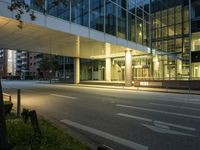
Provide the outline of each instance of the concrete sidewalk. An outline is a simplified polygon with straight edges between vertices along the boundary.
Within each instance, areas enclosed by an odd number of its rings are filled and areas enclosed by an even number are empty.
[[[155,92],[172,93],[185,94],[189,94],[200,95],[200,91],[196,90],[191,90],[173,89],[157,88],[141,87],[137,87],[133,86],[129,87],[124,86],[110,85],[102,85],[86,84],[82,84],[84,83],[79,84],[75,84],[59,83],[54,83],[52,84],[61,85],[75,86],[82,87],[88,87],[109,89],[113,89],[128,90],[145,91],[151,92]]]

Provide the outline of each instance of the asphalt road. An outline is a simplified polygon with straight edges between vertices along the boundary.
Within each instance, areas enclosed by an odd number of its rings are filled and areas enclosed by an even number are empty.
[[[111,147],[116,150],[129,150],[133,149],[138,150],[200,150],[200,96],[196,95],[163,93],[155,92],[136,91],[117,89],[113,89],[89,87],[83,87],[74,85],[60,84],[40,84],[35,82],[9,81],[3,81],[3,88],[5,92],[11,94],[15,100],[16,98],[16,89],[21,89],[22,93],[22,104],[35,109],[51,117],[55,118],[65,125],[76,130],[91,139],[101,144],[104,144]]]

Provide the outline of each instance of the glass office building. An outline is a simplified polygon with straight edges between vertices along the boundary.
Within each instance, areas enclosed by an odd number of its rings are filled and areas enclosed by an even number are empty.
[[[39,11],[44,12],[47,6],[47,14],[81,25],[103,32],[116,36],[120,38],[128,40],[149,46],[150,46],[150,38],[149,40],[150,34],[149,32],[150,28],[150,0],[71,0],[61,1],[57,3],[53,0],[41,1],[42,5],[38,8],[36,0],[32,0],[31,4],[33,9]]]
[[[68,1],[55,5],[52,0],[48,0],[47,5],[47,13],[56,17],[100,31],[123,39],[141,44],[149,47],[152,50],[146,54],[132,57],[132,80],[186,80],[198,78],[200,77],[200,63],[198,59],[193,60],[191,57],[199,56],[200,40],[200,34],[198,31],[198,19],[200,15],[198,9],[200,7],[198,2],[194,0],[191,1],[187,0],[110,0],[82,0]],[[86,59],[88,60],[82,59],[81,63],[80,80],[105,80],[105,68],[106,66],[105,59],[94,60]],[[125,64],[125,57],[115,57],[111,59],[111,81],[121,81],[125,80],[124,74]],[[197,51],[196,53],[192,53],[192,51]]]
[[[129,74],[132,81],[139,80],[194,80],[200,78],[200,15],[199,11],[200,7],[199,0],[68,0],[64,1],[46,0],[36,1],[38,0],[32,0],[30,3],[32,8],[37,11],[43,12],[47,15],[59,18],[72,24],[76,24],[111,36],[123,41],[126,43],[130,42],[134,44],[143,46],[148,48],[148,51],[135,54],[134,49],[131,52],[131,61],[127,66],[125,50],[123,55],[112,55],[112,57],[104,57],[100,55],[94,58],[90,57],[86,58],[80,58],[80,80],[83,81],[93,80],[108,81],[125,81],[127,77],[127,67],[129,67]],[[102,50],[106,54],[113,45],[109,45],[109,42],[104,41],[106,46]]]

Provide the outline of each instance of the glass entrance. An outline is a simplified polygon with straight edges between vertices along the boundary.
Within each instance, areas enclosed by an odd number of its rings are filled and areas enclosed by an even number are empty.
[[[148,79],[150,77],[150,73],[149,68],[133,68],[133,79],[135,80],[139,80]]]
[[[111,68],[112,72],[112,81],[124,81],[125,79],[125,58],[113,58],[112,61],[112,70]]]
[[[99,81],[105,80],[105,60],[95,60],[81,59],[80,70],[80,77],[81,81],[94,80],[101,80]]]
[[[148,55],[143,55],[145,56],[133,57],[132,62],[132,66],[133,64],[132,68],[134,69],[132,69],[133,75],[133,80],[150,80],[151,78],[151,71],[152,61],[152,57],[151,57]]]

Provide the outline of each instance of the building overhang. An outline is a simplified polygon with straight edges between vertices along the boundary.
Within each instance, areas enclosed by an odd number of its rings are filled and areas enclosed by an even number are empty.
[[[52,16],[45,15],[39,12],[35,12],[36,17],[37,17],[35,21],[30,20],[30,16],[28,14],[24,14],[22,17],[24,24],[22,30],[16,26],[20,23],[14,19],[15,13],[8,10],[8,4],[7,0],[3,0],[5,1],[0,1],[0,48],[5,48],[19,50],[24,50],[34,52],[46,53],[49,54],[66,56],[77,57],[91,59],[98,59],[110,57],[118,57],[125,56],[125,51],[128,49],[132,50],[132,54],[135,55],[145,54],[150,52],[149,48],[145,46],[109,35],[92,29],[57,18]],[[109,54],[107,51],[109,48]]]

